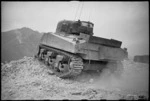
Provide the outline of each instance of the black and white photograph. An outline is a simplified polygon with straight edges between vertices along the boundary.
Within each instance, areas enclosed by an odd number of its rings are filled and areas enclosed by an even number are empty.
[[[1,4],[1,100],[149,100],[149,1],[78,1],[71,1],[2,1]]]

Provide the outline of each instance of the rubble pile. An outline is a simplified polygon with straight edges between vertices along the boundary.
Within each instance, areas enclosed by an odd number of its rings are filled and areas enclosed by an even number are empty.
[[[54,75],[50,75],[50,70],[44,65],[37,60],[32,57],[23,57],[25,58],[15,61],[11,61],[10,63],[2,64],[1,65],[1,86],[2,90],[1,94],[2,100],[22,100],[26,99],[35,100],[48,99],[52,100],[59,99],[80,99],[90,99],[94,100],[107,99],[139,99],[140,97],[144,99],[149,99],[143,95],[137,96],[139,95],[128,94],[124,94],[119,91],[121,90],[113,90],[101,89],[95,88],[91,86],[93,82],[92,79],[88,80],[85,82],[81,82],[76,79],[63,79],[59,78]],[[132,63],[127,63],[123,65],[128,65]]]

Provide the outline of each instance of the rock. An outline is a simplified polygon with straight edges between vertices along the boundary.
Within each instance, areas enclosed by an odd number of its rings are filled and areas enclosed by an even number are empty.
[[[89,82],[91,83],[95,80],[92,79],[90,79]]]
[[[128,94],[127,97],[128,100],[138,100],[138,96],[136,95],[134,95]]]
[[[48,74],[51,75],[55,75],[53,74],[55,73],[50,70],[48,70]]]
[[[81,95],[83,93],[81,92],[74,92],[70,94],[74,95]]]
[[[142,100],[147,99],[144,95],[139,95],[138,98],[140,99],[144,99]]]

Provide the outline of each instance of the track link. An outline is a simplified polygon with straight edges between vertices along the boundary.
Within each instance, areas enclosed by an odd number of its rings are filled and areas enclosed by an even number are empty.
[[[40,44],[39,49],[40,47],[39,52],[41,48],[42,49],[45,49],[46,51],[50,51],[55,53],[59,55],[62,55],[68,58],[68,67],[69,71],[67,73],[61,74],[58,73],[51,68],[50,68],[54,73],[55,75],[61,78],[72,77],[74,77],[78,75],[82,72],[83,67],[83,63],[82,58],[73,54],[60,50],[47,46],[43,45],[41,45]],[[48,67],[48,64],[44,64],[47,65]]]

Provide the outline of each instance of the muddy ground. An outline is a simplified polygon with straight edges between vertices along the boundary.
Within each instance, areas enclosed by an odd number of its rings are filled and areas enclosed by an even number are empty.
[[[69,79],[63,79],[59,78],[54,75],[51,75],[49,69],[44,65],[40,63],[32,57],[24,57],[24,58],[17,61],[11,61],[10,63],[2,64],[1,65],[1,99],[4,100],[22,100],[26,99],[35,100],[42,100],[47,99],[54,100],[58,99],[59,100],[67,99],[72,100],[76,99],[79,100],[83,99],[94,100],[98,100],[103,99],[112,100],[127,99],[125,100],[149,99],[149,64],[140,63],[136,63],[130,60],[123,60],[124,70],[121,76],[117,76],[107,71],[104,71],[99,74],[91,73],[90,74],[87,72],[82,74],[75,78]]]

